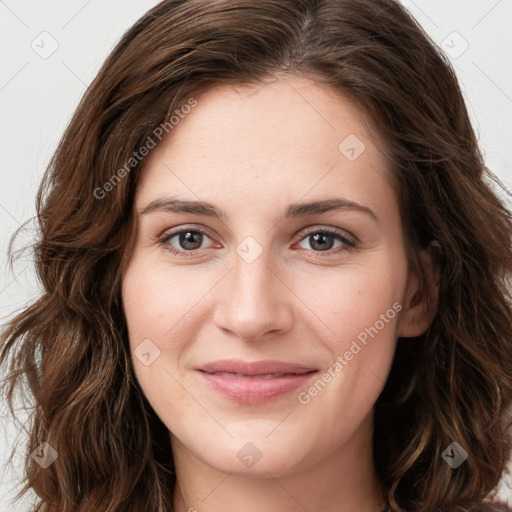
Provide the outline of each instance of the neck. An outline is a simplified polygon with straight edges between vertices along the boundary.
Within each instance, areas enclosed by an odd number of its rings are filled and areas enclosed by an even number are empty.
[[[198,458],[175,437],[171,436],[176,472],[176,483],[174,495],[174,512],[233,512],[243,510],[247,512],[259,512],[263,510],[278,510],[282,512],[296,512],[301,509],[310,512],[381,512],[383,505],[383,501],[373,461],[372,446],[372,416],[370,414],[354,435],[335,451],[326,450],[327,456],[309,467],[306,460],[301,468],[287,468],[277,475],[264,470],[256,476],[220,471]]]

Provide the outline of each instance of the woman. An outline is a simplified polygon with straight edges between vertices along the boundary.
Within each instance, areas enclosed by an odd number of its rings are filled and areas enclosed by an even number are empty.
[[[299,511],[444,511],[507,510],[490,500],[510,454],[510,406],[512,398],[512,316],[508,283],[512,266],[510,214],[494,193],[452,68],[406,11],[394,0],[164,1],[150,11],[124,35],[85,94],[49,166],[37,198],[41,236],[35,247],[37,269],[45,293],[5,327],[0,361],[10,364],[9,396],[25,376],[36,405],[30,432],[26,487],[38,493],[40,511]]]

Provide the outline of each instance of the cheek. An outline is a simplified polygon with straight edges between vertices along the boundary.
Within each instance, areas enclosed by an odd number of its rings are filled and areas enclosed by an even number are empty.
[[[154,337],[160,345],[166,339],[182,339],[177,334],[182,327],[183,321],[189,312],[193,310],[204,294],[207,283],[203,286],[191,272],[184,271],[179,268],[172,269],[159,263],[155,264],[143,264],[142,259],[135,259],[128,268],[123,279],[123,306],[128,326],[132,348],[141,338]]]
[[[295,283],[295,289],[300,297],[305,297],[307,305],[314,316],[321,320],[326,334],[324,339],[330,346],[333,352],[339,353],[346,350],[352,340],[362,333],[361,339],[364,343],[364,332],[377,324],[377,330],[385,332],[386,337],[394,337],[398,321],[404,285],[405,267],[381,261],[371,265],[347,267],[335,272],[317,273],[314,279],[305,275]]]
[[[162,268],[158,265],[152,265],[134,258],[127,269],[123,278],[122,289],[123,308],[127,324],[133,369],[146,398],[155,411],[166,411],[170,414],[179,409],[187,402],[187,394],[177,382],[182,378],[176,365],[184,346],[194,335],[184,318],[186,314],[200,298],[199,290],[187,284],[186,280],[180,277],[180,272],[171,272]],[[188,335],[184,336],[186,326]]]
[[[323,318],[335,332],[335,336],[330,335],[323,338],[322,344],[330,353],[330,361],[323,367],[316,380],[311,382],[309,386],[301,391],[298,397],[304,421],[309,418],[311,430],[322,429],[320,443],[328,441],[327,445],[345,441],[349,434],[356,431],[373,408],[386,382],[393,360],[397,337],[397,320],[401,306],[398,301],[393,302],[393,294],[385,289],[378,291],[373,288],[367,289],[373,291],[372,296],[368,297],[363,294],[349,294],[350,289],[345,288],[346,295],[338,292],[336,307],[328,300],[324,305]]]
[[[123,307],[127,323],[132,362],[135,374],[148,400],[156,410],[175,411],[187,400],[187,393],[180,384],[186,379],[186,368],[183,362],[184,356],[200,337],[203,321],[207,321],[210,313],[204,309],[205,297],[214,286],[219,277],[211,272],[202,272],[200,276],[197,267],[171,266],[162,261],[152,262],[150,258],[136,257],[132,259],[124,275],[122,286]],[[150,356],[140,357],[149,352]]]
[[[396,344],[406,270],[406,266],[397,262],[401,260],[393,256],[383,257],[373,259],[371,264],[343,268],[338,272],[317,276],[312,287],[310,280],[302,282],[302,297],[309,282],[308,306],[322,322],[317,334],[330,354],[330,359],[319,378],[321,382],[306,390],[301,397],[301,403],[315,402],[318,411],[331,417],[334,432],[338,425],[337,415],[348,408],[359,413],[352,420],[357,420],[370,409],[383,388],[392,364]],[[324,412],[332,408],[331,413]]]

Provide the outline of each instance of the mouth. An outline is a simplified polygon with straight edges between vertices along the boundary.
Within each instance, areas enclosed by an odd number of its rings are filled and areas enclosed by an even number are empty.
[[[314,370],[301,372],[293,373],[271,373],[265,374],[249,375],[240,373],[228,372],[204,372],[211,375],[222,376],[236,378],[259,379],[269,379],[273,378],[286,377],[298,375],[303,375],[307,373],[313,372]]]
[[[202,379],[211,389],[226,399],[242,403],[255,404],[277,399],[289,393],[304,384],[318,372],[316,369],[303,365],[279,361],[269,361],[247,362],[236,360],[224,360],[206,364],[197,369]]]

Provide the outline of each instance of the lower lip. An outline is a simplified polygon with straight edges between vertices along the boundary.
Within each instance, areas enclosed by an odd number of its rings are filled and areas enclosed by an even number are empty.
[[[293,374],[277,377],[258,378],[257,376],[249,377],[238,375],[229,376],[210,373],[200,371],[203,378],[210,387],[217,392],[227,398],[238,402],[254,404],[265,402],[275,399],[298,388],[318,373],[316,371],[303,374]]]

